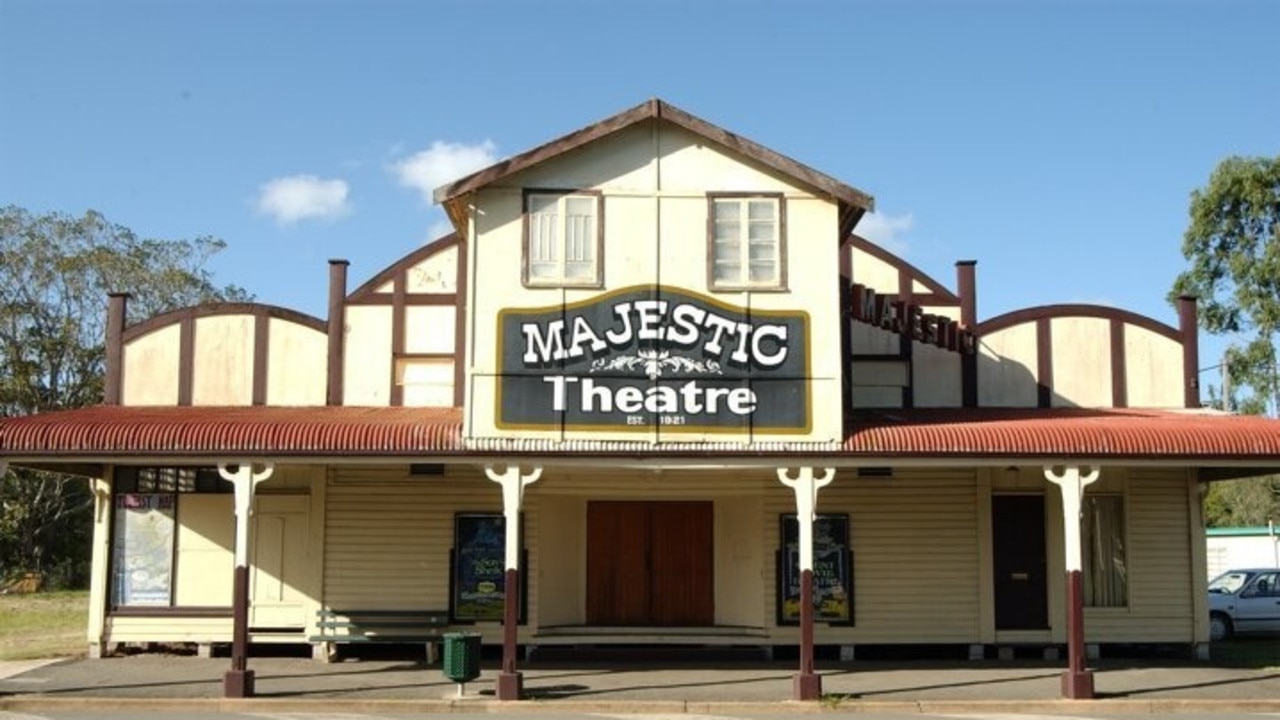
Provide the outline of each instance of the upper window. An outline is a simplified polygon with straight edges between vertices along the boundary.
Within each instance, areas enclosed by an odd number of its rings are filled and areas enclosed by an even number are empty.
[[[601,282],[602,227],[600,194],[580,192],[531,191],[525,195],[525,284],[530,285],[563,286],[599,286]]]
[[[786,284],[785,249],[785,204],[781,195],[715,195],[710,197],[709,245],[709,286],[714,289],[783,289]]]

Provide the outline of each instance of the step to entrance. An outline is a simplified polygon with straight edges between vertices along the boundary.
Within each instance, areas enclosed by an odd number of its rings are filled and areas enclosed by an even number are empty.
[[[678,664],[718,662],[740,663],[765,661],[770,657],[769,648],[765,646],[683,645],[611,645],[558,645],[536,646],[528,648],[528,661],[534,663],[607,663],[651,663]]]

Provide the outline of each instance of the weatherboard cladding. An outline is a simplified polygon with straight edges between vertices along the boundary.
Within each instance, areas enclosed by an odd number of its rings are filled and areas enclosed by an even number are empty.
[[[497,454],[756,457],[795,454],[843,457],[1031,457],[1072,458],[1141,457],[1262,460],[1280,459],[1280,422],[1256,417],[1238,417],[1206,412],[1144,410],[1034,409],[907,409],[856,413],[843,442],[693,443],[483,438],[463,439],[459,408],[351,407],[145,407],[97,406],[11,419],[0,425],[0,452],[11,457],[162,455],[180,456],[253,454],[259,456],[384,456]]]

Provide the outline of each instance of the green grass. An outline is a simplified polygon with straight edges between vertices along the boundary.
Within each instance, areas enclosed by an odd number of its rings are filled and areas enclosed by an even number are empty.
[[[82,656],[87,648],[86,638],[88,591],[59,591],[0,595],[0,660],[17,660]]]

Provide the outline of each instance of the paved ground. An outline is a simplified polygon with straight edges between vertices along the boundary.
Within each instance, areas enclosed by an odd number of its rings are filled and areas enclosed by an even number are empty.
[[[741,661],[695,662],[676,660],[664,662],[535,662],[521,666],[530,706],[541,710],[597,708],[617,712],[731,712],[770,711],[790,703],[794,663]],[[913,712],[1068,712],[1085,708],[1061,699],[1059,681],[1064,663],[1034,661],[876,662],[818,663],[826,697],[816,708],[902,709]],[[222,700],[221,680],[230,660],[156,654],[140,654],[96,660],[70,660],[41,665],[0,665],[0,711],[19,712],[90,705],[101,708],[244,707]],[[256,657],[249,661],[257,680],[257,701],[274,709],[323,707],[329,713],[344,707],[378,707],[389,712],[492,703],[497,664],[485,661],[480,679],[468,684],[463,698],[437,667],[412,659],[368,659],[323,663],[304,658]],[[1280,712],[1280,668],[1230,669],[1185,662],[1148,660],[1139,662],[1103,661],[1094,664],[1098,699],[1087,703],[1090,712],[1227,712]]]

